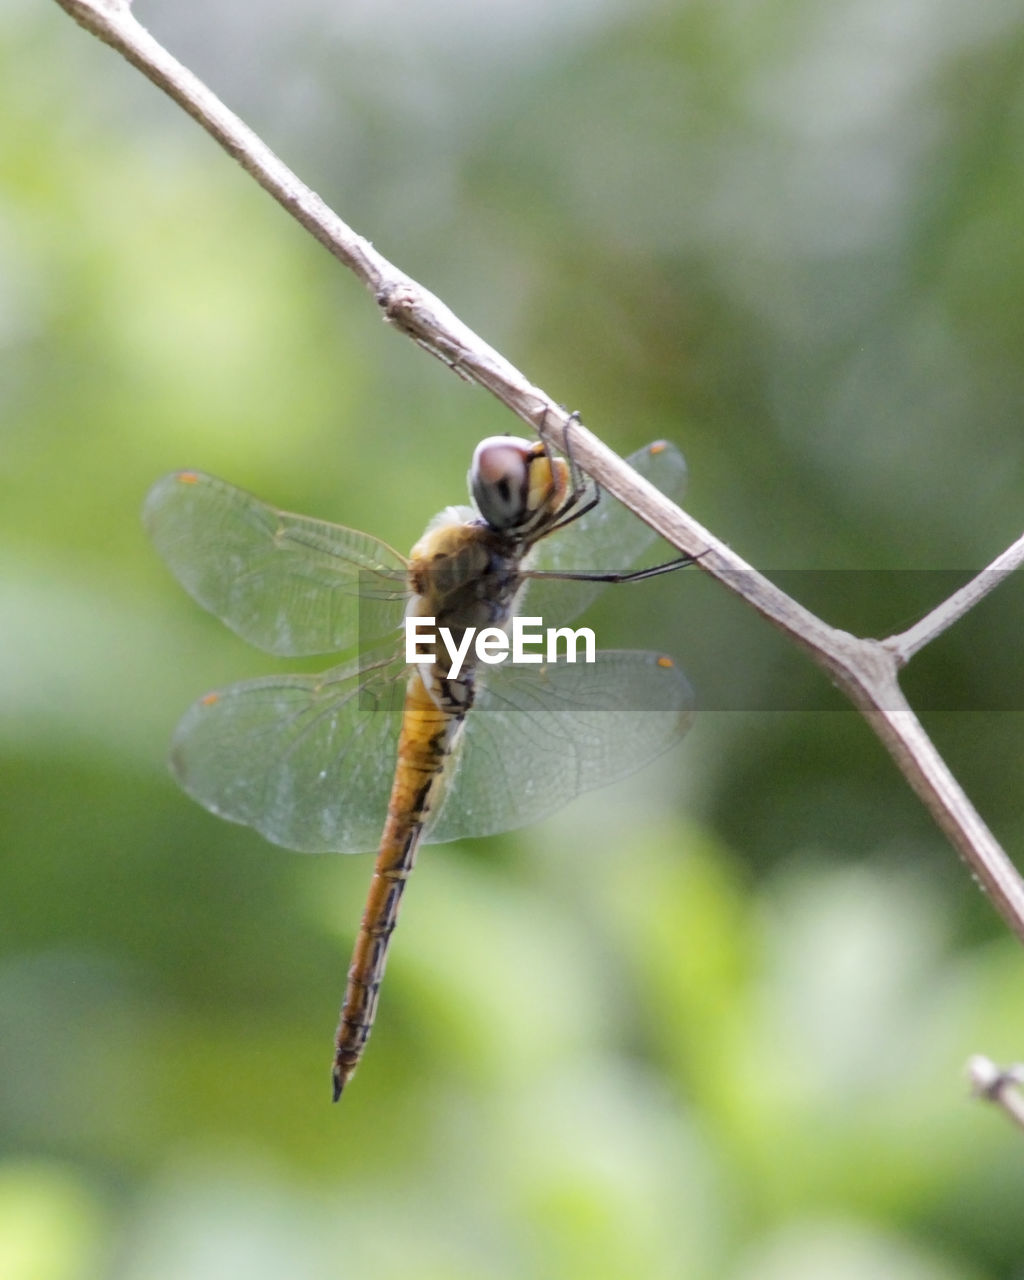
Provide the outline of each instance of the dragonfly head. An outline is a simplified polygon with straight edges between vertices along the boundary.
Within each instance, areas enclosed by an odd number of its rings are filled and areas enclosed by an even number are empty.
[[[482,517],[492,528],[514,535],[526,535],[539,529],[552,514],[560,509],[569,487],[568,467],[564,460],[551,458],[543,443],[510,436],[495,436],[484,439],[476,446],[468,478],[471,494]]]

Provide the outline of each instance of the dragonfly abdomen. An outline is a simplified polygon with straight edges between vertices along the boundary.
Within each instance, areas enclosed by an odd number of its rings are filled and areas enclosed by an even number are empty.
[[[391,935],[394,929],[405,884],[413,868],[424,825],[437,798],[446,765],[461,727],[464,713],[453,714],[438,707],[417,671],[409,679],[395,775],[386,821],[349,972],[345,999],[340,1018],[332,1075],[335,1102],[356,1069],[373,1026]]]

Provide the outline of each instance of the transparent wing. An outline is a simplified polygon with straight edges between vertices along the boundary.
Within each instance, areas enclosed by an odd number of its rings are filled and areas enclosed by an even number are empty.
[[[280,511],[228,483],[198,472],[177,472],[164,477],[151,488],[143,507],[143,520],[157,550],[186,590],[202,605],[250,643],[277,655],[294,656],[336,652],[382,637],[401,625],[406,601],[406,563],[396,551],[371,536],[336,525]]]
[[[293,675],[258,679],[232,685],[197,700],[179,723],[172,742],[170,766],[182,788],[214,814],[254,828],[272,842],[301,851],[359,852],[377,848],[384,824],[395,765],[407,670],[404,662],[381,657],[374,666],[352,663],[316,676]]]
[[[541,541],[530,564],[530,569],[565,573],[627,571],[653,543],[658,535],[610,494],[602,492],[599,503],[588,513]],[[592,582],[538,579],[528,583],[517,613],[527,616],[541,616],[546,624],[567,622],[583,611],[608,584]],[[686,483],[686,464],[680,451],[669,442],[656,442],[634,453],[626,461],[667,496],[677,501],[681,499]]]
[[[502,665],[482,674],[476,702],[467,717],[454,772],[436,819],[427,830],[426,841],[443,842],[466,836],[483,836],[533,823],[551,814],[579,794],[601,787],[636,771],[679,740],[690,729],[694,714],[693,692],[685,678],[670,660],[651,652],[602,651],[593,664],[556,663],[538,667]]]

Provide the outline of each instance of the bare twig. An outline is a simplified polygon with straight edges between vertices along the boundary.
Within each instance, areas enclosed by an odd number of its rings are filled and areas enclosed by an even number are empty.
[[[737,594],[806,651],[862,713],[1018,937],[1024,940],[1024,883],[944,763],[900,691],[896,675],[911,655],[969,608],[1024,557],[1022,544],[1015,544],[980,577],[907,632],[886,641],[861,639],[829,626],[770,582],[628,467],[597,438],[576,423],[572,439],[573,456],[597,481],[678,549],[699,558],[699,566]],[[487,389],[534,429],[561,445],[569,415],[464,324],[442,302],[395,267],[326,206],[273,153],[190,72],[170,56],[132,17],[127,0],[56,0],[79,23],[119,51],[199,122],[273,197],[368,287],[390,322],[461,375]]]
[[[901,667],[918,651],[955,622],[1024,563],[1024,534],[987,567],[908,630],[882,642],[896,657]]]
[[[982,1055],[975,1055],[968,1061],[967,1072],[973,1094],[999,1106],[1020,1128],[1024,1129],[1024,1094],[1020,1091],[1024,1081],[1024,1064],[1015,1064],[1007,1068],[1000,1068],[988,1058]]]

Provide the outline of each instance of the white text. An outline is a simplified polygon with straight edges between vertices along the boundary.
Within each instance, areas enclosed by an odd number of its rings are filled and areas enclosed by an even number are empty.
[[[510,655],[513,663],[557,662],[559,655],[559,642],[564,640],[565,660],[573,664],[577,659],[577,645],[583,643],[583,661],[591,663],[595,662],[596,644],[593,630],[586,627],[575,629],[566,627],[542,629],[541,617],[515,617],[511,623],[511,635],[501,627],[465,628],[460,642],[456,641],[451,628],[437,627],[434,617],[408,616],[406,620],[406,662],[412,664],[433,664],[440,655],[438,636],[451,662],[448,679],[457,679],[472,648],[478,661],[488,664],[503,663]]]

